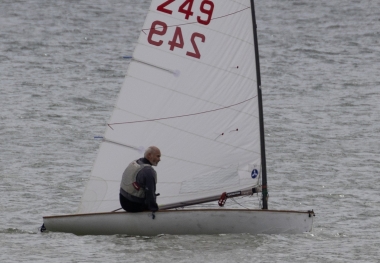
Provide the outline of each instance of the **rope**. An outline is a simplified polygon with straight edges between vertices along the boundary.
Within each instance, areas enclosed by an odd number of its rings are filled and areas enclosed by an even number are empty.
[[[234,199],[236,198],[232,198],[233,201],[238,205],[246,209],[250,210],[250,208],[244,206],[239,203]]]
[[[220,108],[212,110],[206,111],[190,114],[181,115],[168,117],[153,119],[152,119],[137,121],[123,122],[107,124],[112,130],[112,125],[129,124],[147,122],[156,121],[169,119],[186,117],[203,114],[221,110],[229,108],[237,105],[242,104],[258,96],[255,96],[248,99],[238,103],[227,106]]]

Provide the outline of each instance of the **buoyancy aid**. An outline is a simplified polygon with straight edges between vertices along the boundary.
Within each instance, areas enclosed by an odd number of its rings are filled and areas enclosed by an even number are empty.
[[[139,186],[136,181],[136,178],[139,172],[145,167],[151,167],[151,165],[142,163],[140,164],[135,160],[130,163],[125,170],[123,174],[122,179],[120,186],[120,187],[123,191],[121,191],[121,194],[124,190],[127,193],[135,197],[140,198],[145,198],[145,190],[144,188]],[[157,176],[156,171],[152,168],[151,168],[153,172],[154,176],[155,183],[157,183]]]

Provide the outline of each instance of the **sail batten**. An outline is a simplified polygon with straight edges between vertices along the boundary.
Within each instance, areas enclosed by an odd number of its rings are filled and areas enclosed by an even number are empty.
[[[231,192],[258,186],[258,176],[262,171],[262,150],[260,136],[259,92],[257,88],[256,58],[250,0],[233,1],[227,0],[194,0],[190,11],[190,4],[181,10],[180,6],[184,1],[153,0],[144,24],[117,101],[110,119],[94,165],[90,179],[86,187],[78,213],[109,212],[118,208],[119,185],[123,171],[131,161],[142,157],[144,150],[152,145],[160,147],[162,155],[161,162],[155,168],[158,174],[157,190],[160,194],[157,200],[160,207],[168,207],[174,204],[188,204],[204,200],[213,200],[224,192]]]

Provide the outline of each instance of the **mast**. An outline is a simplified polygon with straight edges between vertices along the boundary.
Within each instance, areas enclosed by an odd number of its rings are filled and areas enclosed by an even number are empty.
[[[257,85],[258,97],[259,113],[260,133],[261,151],[262,173],[262,209],[268,209],[268,200],[267,179],[266,161],[265,150],[265,139],[264,128],[263,105],[262,101],[261,80],[260,72],[259,53],[257,35],[257,26],[256,21],[254,4],[254,0],[251,0],[251,7],[253,27],[254,41],[255,48],[256,66]]]

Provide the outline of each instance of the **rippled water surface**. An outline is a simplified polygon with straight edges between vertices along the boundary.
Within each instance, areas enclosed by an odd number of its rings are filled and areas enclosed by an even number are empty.
[[[314,209],[316,214],[313,232],[299,235],[258,235],[175,236],[165,235],[150,238],[119,236],[80,236],[58,233],[38,233],[44,215],[75,213],[99,145],[92,137],[102,135],[124,78],[129,62],[121,57],[131,55],[150,2],[145,0],[42,1],[0,1],[0,247],[0,262],[380,262],[380,200],[379,196],[380,146],[380,62],[380,2],[372,0],[353,1],[333,0],[310,1],[302,0],[271,0],[255,1],[259,34],[260,58],[263,89],[269,188],[271,209]],[[237,200],[242,204],[257,202],[257,198]]]

